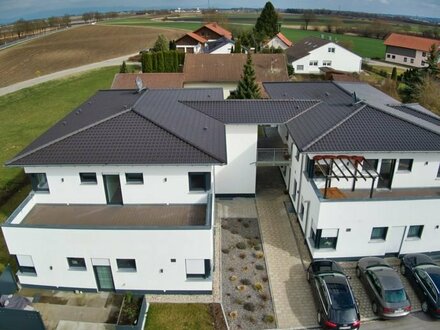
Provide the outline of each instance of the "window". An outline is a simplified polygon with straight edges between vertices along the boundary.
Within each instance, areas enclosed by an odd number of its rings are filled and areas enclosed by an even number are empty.
[[[192,191],[206,191],[210,190],[210,180],[211,182],[210,173],[208,172],[190,172],[189,174],[188,172],[189,182],[189,190]]]
[[[378,159],[365,159],[363,162],[363,169],[369,171],[377,171],[378,165]]]
[[[34,192],[49,192],[49,188],[46,175],[45,173],[31,173],[30,175],[31,185],[32,183],[32,188]]]
[[[86,270],[85,258],[72,258],[68,257],[67,259],[69,267],[69,268],[73,269],[77,269]]]
[[[409,229],[407,236],[407,238],[421,238],[424,226],[422,225],[413,225],[415,226],[410,226]]]
[[[296,69],[298,70],[296,71],[303,71],[304,69],[304,65],[297,65]]]
[[[313,178],[325,178],[325,175],[328,174],[330,168],[329,165],[321,163],[315,162],[314,165],[314,169]]]
[[[20,272],[24,275],[36,275],[36,270],[33,261],[32,256],[28,255],[17,255],[16,258],[17,264]]]
[[[335,53],[335,48],[333,47],[329,47],[328,50],[329,53]]]
[[[136,262],[135,259],[116,259],[118,270],[123,271],[135,271],[137,270],[136,266]]]
[[[300,210],[299,214],[298,214],[301,220],[303,220],[303,219],[305,208],[303,201],[300,206]]]
[[[144,184],[143,173],[126,173],[125,176],[126,176],[126,180],[127,184]]]
[[[211,261],[208,259],[186,259],[186,275],[187,279],[194,278],[206,279],[210,277],[211,273]]]
[[[97,180],[96,173],[79,173],[81,183],[86,184],[97,184]]]
[[[404,59],[404,62],[407,62],[407,57],[404,57],[403,61]]]
[[[401,159],[399,160],[398,171],[402,171],[411,172],[413,163],[413,159]]]
[[[387,54],[387,58],[390,58],[392,56],[389,54]]]
[[[312,236],[314,243],[314,248],[317,249],[335,249],[337,244],[338,233],[339,229],[317,229],[313,236]]]
[[[439,166],[437,173],[437,178],[440,178],[440,163]]]
[[[372,230],[371,236],[370,239],[373,240],[385,240],[387,235],[388,227],[374,227]]]
[[[297,189],[297,181],[298,180],[294,179],[293,187],[292,196],[293,201],[296,201]]]
[[[309,64],[311,66],[318,66],[318,61],[310,61]]]
[[[328,60],[324,60],[323,62],[323,66],[331,66],[332,65],[332,61]]]
[[[414,63],[414,59],[412,57],[410,60],[411,65],[412,64]]]
[[[426,57],[426,52],[422,52],[422,56],[425,57]]]
[[[392,59],[395,59],[395,55],[392,55]]]

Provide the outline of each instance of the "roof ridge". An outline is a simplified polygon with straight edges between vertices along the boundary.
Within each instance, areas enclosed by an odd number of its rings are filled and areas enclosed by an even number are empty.
[[[367,104],[363,104],[363,105],[351,113],[351,114],[344,118],[338,123],[323,133],[318,137],[313,140],[301,149],[304,151],[306,150],[323,138],[337,128],[356,115],[362,110],[366,108],[368,106]]]
[[[202,103],[209,102],[249,102],[302,102],[322,102],[322,100],[318,99],[295,99],[291,98],[281,99],[272,99],[268,98],[270,99],[236,99],[214,100],[188,100],[178,101],[185,104],[186,104],[186,102],[190,103],[194,103],[198,102]]]
[[[185,103],[186,102],[217,102],[216,100],[208,101],[183,101],[179,100],[178,102],[183,104],[188,107],[206,116],[215,120],[224,125],[226,124],[218,119],[212,116],[206,113],[205,113],[199,109],[196,108],[190,105]],[[226,101],[224,100],[223,100],[221,101]],[[219,99],[218,101],[220,101]]]
[[[294,116],[284,123],[287,125],[290,122],[299,117],[310,110],[323,103],[325,103],[321,100],[317,100],[315,101],[319,101],[308,108],[306,109],[305,109],[298,114]]]
[[[8,165],[14,162],[30,155],[47,147],[66,139],[77,134],[87,130],[100,124],[120,116],[132,110],[132,108],[128,108],[110,116],[95,122],[92,124],[83,127],[61,137],[44,144],[23,154],[21,154],[6,162],[5,165]]]
[[[174,132],[160,124],[148,117],[139,112],[135,109],[136,102],[133,106],[133,111],[137,114],[161,128],[171,134],[190,145],[204,153],[214,159],[223,163],[226,163],[226,160],[219,159],[218,157],[196,145],[184,138],[178,135]],[[219,120],[205,114],[198,110],[184,104],[186,106],[210,118],[214,119],[223,126],[224,130],[224,123],[220,121]],[[181,100],[177,102],[181,103]]]

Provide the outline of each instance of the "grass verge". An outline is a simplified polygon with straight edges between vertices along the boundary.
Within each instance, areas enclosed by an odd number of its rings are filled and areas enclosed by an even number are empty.
[[[145,330],[162,329],[160,330],[201,329],[214,329],[214,320],[210,310],[210,306],[207,304],[173,304],[166,303],[162,304],[151,304],[149,308],[145,329]]]

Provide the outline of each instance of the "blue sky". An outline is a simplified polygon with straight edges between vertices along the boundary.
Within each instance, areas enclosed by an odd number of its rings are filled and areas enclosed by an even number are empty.
[[[76,13],[91,9],[104,11],[130,9],[131,8],[176,8],[195,7],[206,8],[208,5],[208,0],[182,0],[178,1],[172,0],[153,1],[139,0],[0,0],[0,22],[10,21],[22,17],[26,18],[37,17],[43,17],[51,15],[61,15],[65,13]],[[275,0],[271,2],[278,8],[322,8],[372,12],[390,14],[416,15],[421,16],[440,17],[440,0],[420,0],[416,1],[412,0]],[[252,0],[233,1],[229,0],[209,0],[211,7],[217,7],[226,8],[239,6],[248,7],[263,7],[266,1]]]

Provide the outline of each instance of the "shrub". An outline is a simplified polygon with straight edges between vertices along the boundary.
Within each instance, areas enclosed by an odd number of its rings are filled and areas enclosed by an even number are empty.
[[[250,226],[250,224],[246,222],[244,223],[243,224],[244,229],[245,228],[249,228]]]
[[[263,320],[266,323],[273,323],[275,320],[273,315],[264,315]]]
[[[255,324],[256,322],[255,318],[251,315],[249,317],[248,315],[248,319],[251,323]]]
[[[259,297],[260,297],[260,299],[264,301],[268,301],[269,299],[269,298],[268,294],[264,293],[261,293]]]
[[[258,282],[254,284],[254,289],[259,292],[261,292],[263,289],[263,285],[260,283]]]
[[[229,266],[228,271],[233,272],[236,270],[232,267],[230,267]]]
[[[224,248],[223,250],[222,248],[222,253],[227,254],[231,251],[230,250],[226,248]]]
[[[246,288],[246,286],[244,285],[239,285],[236,287],[238,291],[244,291]]]
[[[236,311],[231,311],[229,314],[229,315],[231,318],[232,319],[236,319],[238,316],[238,312]]]
[[[256,264],[255,267],[257,270],[263,270],[266,268],[264,266],[260,264]]]
[[[236,281],[237,280],[237,276],[233,275],[232,274],[229,278],[230,281]]]
[[[241,284],[246,285],[251,285],[251,281],[249,279],[243,278],[245,279],[241,279],[240,282]]]
[[[228,230],[230,228],[228,224],[223,224],[221,225],[222,229]]]
[[[254,312],[256,309],[255,305],[253,303],[247,302],[249,303],[245,303],[243,306],[244,309],[251,312]]]
[[[243,305],[244,301],[243,300],[239,298],[235,298],[234,300],[234,304],[235,303],[239,305]]]
[[[268,278],[267,275],[263,275],[265,276],[262,276],[262,281],[264,282],[268,282]]]
[[[258,252],[254,253],[255,258],[260,259],[262,259],[264,257],[264,253],[260,251],[256,251]]]
[[[244,253],[240,253],[239,256],[241,259],[245,259],[246,258],[246,254]]]
[[[236,246],[237,248],[242,250],[245,249],[246,249],[246,243],[242,242],[240,242],[236,244]]]

